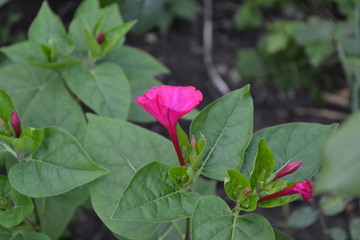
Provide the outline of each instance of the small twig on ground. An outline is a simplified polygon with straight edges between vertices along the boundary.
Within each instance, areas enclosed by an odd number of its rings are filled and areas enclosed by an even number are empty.
[[[347,118],[348,114],[343,112],[336,111],[327,109],[307,108],[302,108],[300,107],[295,109],[295,113],[300,116],[308,116],[319,117],[337,121],[341,121]]]
[[[206,70],[214,86],[223,94],[230,92],[230,89],[218,72],[213,63],[212,52],[212,41],[213,37],[212,30],[213,32],[212,11],[212,0],[204,0],[204,9],[203,42],[203,57]]]

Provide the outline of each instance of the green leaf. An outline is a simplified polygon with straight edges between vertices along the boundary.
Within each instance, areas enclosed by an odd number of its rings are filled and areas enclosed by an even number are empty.
[[[329,57],[335,53],[335,49],[334,45],[332,41],[323,41],[319,42],[315,42],[307,45],[305,49],[307,55],[309,56],[310,62],[314,67],[318,67]]]
[[[85,184],[107,173],[107,171],[93,163],[85,151],[73,136],[61,129],[57,128],[44,128],[44,140],[38,151],[29,159],[22,163],[12,166],[9,172],[9,179],[12,186],[21,193],[35,198],[52,196],[67,192],[77,187]]]
[[[342,212],[346,209],[347,205],[347,204],[353,199],[345,196],[335,195],[331,195],[327,196],[322,196],[320,200],[319,204],[325,216],[332,216],[338,214]]]
[[[44,1],[36,17],[29,28],[28,35],[29,40],[35,42],[46,45],[50,44],[54,44],[58,50],[60,55],[67,55],[71,53],[74,47],[72,41],[67,37],[65,28],[60,18],[52,12],[47,2]]]
[[[156,230],[158,224],[139,221],[119,221],[110,219],[123,191],[137,170],[149,163],[155,161],[161,161],[169,164],[173,166],[177,165],[177,156],[170,141],[161,136],[127,122],[120,120],[100,117],[88,114],[89,126],[84,146],[96,163],[109,169],[110,173],[103,177],[98,179],[89,185],[90,195],[93,207],[97,214],[106,226],[112,231],[128,238],[137,239],[143,239],[153,234]]]
[[[55,69],[53,70],[70,67],[76,65],[80,63],[80,61],[78,58],[71,56],[66,56],[60,58],[55,61],[52,62],[46,61],[43,60],[35,57],[31,57],[27,58],[27,61],[31,64],[37,67],[48,69]]]
[[[42,142],[43,137],[44,133],[43,130],[39,129],[31,128],[26,128],[21,134],[19,138],[10,137],[2,136],[0,134],[0,139],[3,139],[14,147],[20,152],[36,152],[40,146]]]
[[[281,178],[289,182],[297,181],[301,181],[314,175],[320,166],[321,165],[320,156],[321,146],[328,135],[335,131],[337,124],[325,125],[309,123],[290,123],[264,129],[258,132],[254,135],[250,144],[246,151],[245,160],[241,171],[245,176],[249,176],[253,167],[253,160],[255,157],[258,145],[259,139],[265,139],[274,156],[275,162],[275,171],[282,168],[290,162],[299,161],[303,161],[302,165],[296,172]]]
[[[269,34],[263,39],[264,49],[265,50],[267,54],[275,54],[279,52],[283,51],[287,49],[290,41],[290,39],[285,33],[281,32],[276,32]]]
[[[156,25],[158,21],[158,15],[162,8],[164,4],[164,0],[123,0],[121,6],[121,10],[122,14],[127,21],[129,21],[137,19],[138,21],[133,29],[133,33],[140,34],[144,33]]]
[[[193,215],[191,230],[193,239],[200,240],[206,240],[210,239],[223,240],[248,239],[255,240],[275,240],[275,236],[272,228],[268,221],[260,215],[254,214],[249,214],[237,216],[233,213],[225,202],[220,197],[213,196],[202,197],[197,203]]]
[[[350,224],[349,224],[351,239],[354,240],[360,240],[360,217],[356,217],[358,218],[354,218],[350,220]]]
[[[39,69],[24,65],[10,65],[0,69],[0,85],[11,97],[15,105],[18,106],[19,114],[22,118],[22,127],[34,127],[41,128],[45,126],[56,126],[64,128],[81,140],[86,124],[82,110],[75,100],[69,94],[62,83],[58,75],[52,71]]]
[[[193,191],[198,193],[202,195],[202,196],[209,195],[216,195],[217,183],[217,181],[205,179],[200,177],[195,180],[193,187]]]
[[[120,67],[111,63],[102,63],[89,71],[84,66],[80,65],[73,68],[69,69],[66,75],[66,81],[71,90],[89,107],[102,116],[112,117],[126,120],[130,105],[130,88],[125,75]]]
[[[101,43],[102,49],[102,55],[106,55],[107,54],[111,51],[117,46],[118,46],[120,42],[123,42],[126,34],[133,26],[136,22],[137,21],[133,21],[131,22],[125,23],[121,25],[112,28],[104,32],[104,40],[102,44]]]
[[[176,230],[172,222],[167,222],[159,224],[159,227],[156,232],[152,237],[146,239],[149,240],[170,240],[179,239],[179,234]],[[185,220],[180,220],[175,222],[179,225],[181,229],[185,229]]]
[[[250,92],[250,88],[248,85],[240,89],[232,92],[215,101],[202,110],[193,121],[190,128],[190,135],[195,135],[198,140],[201,134],[205,136],[206,144],[203,163],[203,173],[205,176],[219,180],[223,180],[228,169],[233,169],[240,170],[244,159],[245,150],[251,140],[253,124],[253,104]]]
[[[57,239],[61,237],[72,219],[78,208],[82,204],[87,200],[89,196],[87,186],[84,186],[73,190],[64,194],[57,196],[46,198],[46,201],[38,201],[39,206],[44,207],[44,215],[41,220],[42,220],[42,232],[46,234],[53,239]]]
[[[243,191],[249,187],[250,185],[249,181],[247,180],[245,176],[238,172],[238,171],[230,169],[229,171],[228,169],[224,182],[224,187],[226,192],[230,199],[234,201],[238,201],[240,196],[243,196]]]
[[[0,207],[0,225],[6,228],[11,228],[19,224],[24,220],[26,216],[32,212],[33,206],[32,202],[30,198],[19,193],[14,189],[10,185],[7,176],[0,176],[0,197],[2,197],[0,200],[0,205],[4,201],[8,202],[9,206],[5,208]]]
[[[245,4],[237,10],[234,16],[234,25],[236,30],[241,31],[241,30],[254,29],[261,27],[263,23],[263,17],[261,12],[259,8],[255,8],[250,4]]]
[[[4,47],[1,48],[1,52],[3,52],[12,62],[17,63],[28,63],[27,58],[31,57],[39,59],[45,59],[42,53],[41,53],[39,44],[31,41],[25,41],[17,43]]]
[[[113,219],[134,220],[140,220],[154,222],[164,222],[189,217],[191,216],[196,202],[200,197],[199,193],[189,192],[179,188],[171,179],[168,175],[169,167],[166,165],[158,162],[154,162],[145,166],[137,171],[122,195],[112,217]]]
[[[343,228],[339,227],[334,227],[330,229],[329,228],[329,233],[331,237],[332,240],[346,240],[348,239],[348,235],[346,231]]]
[[[41,233],[20,228],[15,228],[8,230],[1,227],[0,228],[0,239],[3,240],[51,240],[48,236],[42,233]]]
[[[318,217],[318,213],[314,208],[307,206],[306,207],[302,207],[298,208],[293,212],[292,212],[287,221],[288,225],[291,227],[299,229],[307,227],[315,223]]]
[[[100,9],[100,4],[98,0],[85,0],[81,2],[81,3],[76,10],[75,15],[73,16],[77,17],[82,14],[84,14],[90,12],[94,12]]]
[[[328,139],[322,151],[323,157],[325,161],[317,184],[316,185],[316,191],[334,191],[347,194],[353,196],[360,196],[360,190],[357,185],[360,180],[360,173],[359,175],[360,167],[360,149],[358,144],[358,137],[360,133],[359,123],[360,119],[360,111],[350,117],[347,121],[345,121],[338,131]]]
[[[282,232],[276,229],[274,229],[275,236],[275,240],[294,240],[293,238]]]
[[[270,149],[265,140],[266,139],[261,139],[259,142],[256,156],[253,169],[250,178],[251,189],[256,189],[261,191],[265,186],[267,179],[272,176],[274,169],[274,157]]]
[[[169,73],[169,69],[162,64],[151,55],[141,50],[128,46],[123,46],[116,49],[108,54],[102,61],[110,61],[115,63],[119,65],[123,68],[126,73],[131,72],[141,73],[141,74],[154,77],[156,75]]]

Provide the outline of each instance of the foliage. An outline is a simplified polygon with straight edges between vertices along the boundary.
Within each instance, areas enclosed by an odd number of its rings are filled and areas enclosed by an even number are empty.
[[[126,33],[135,22],[124,23],[116,5],[112,5],[105,8],[99,8],[97,1],[84,1],[79,7],[67,33],[59,18],[53,13],[46,2],[44,2],[37,16],[31,25],[28,34],[28,40],[1,49],[14,64],[5,67],[0,70],[0,84],[12,97],[23,118],[23,125],[36,127],[49,126],[58,126],[64,128],[81,140],[86,126],[85,117],[81,109],[83,105],[100,115],[122,119],[128,119],[136,121],[152,121],[141,108],[131,103],[131,98],[142,92],[143,88],[160,84],[153,76],[169,72],[167,68],[145,53],[134,48],[122,45]],[[103,34],[103,39],[98,38]]]
[[[117,2],[124,17],[128,21],[137,20],[136,24],[132,30],[135,34],[143,34],[151,29],[155,27],[159,28],[160,32],[164,34],[168,32],[169,28],[176,18],[178,18],[190,21],[195,21],[201,9],[198,3],[194,0],[183,0],[179,1],[175,0],[112,0],[112,2]]]

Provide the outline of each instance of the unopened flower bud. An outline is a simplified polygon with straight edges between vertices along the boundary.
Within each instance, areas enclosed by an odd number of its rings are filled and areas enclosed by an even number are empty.
[[[102,32],[97,36],[96,40],[99,45],[103,43],[105,35],[104,32]]]
[[[193,134],[191,137],[190,144],[192,149],[196,149],[196,145],[197,145],[195,136]]]
[[[249,197],[251,193],[251,189],[247,188],[243,190],[243,194],[244,196]]]
[[[300,161],[294,161],[296,162],[292,162],[286,165],[282,170],[278,172],[274,179],[274,181],[282,177],[295,172],[302,164],[304,162]]]
[[[14,109],[12,112],[11,121],[12,127],[14,131],[16,137],[18,138],[20,135],[20,119],[18,115]]]

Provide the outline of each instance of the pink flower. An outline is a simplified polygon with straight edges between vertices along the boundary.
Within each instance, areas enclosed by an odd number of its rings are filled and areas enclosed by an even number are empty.
[[[280,191],[269,195],[259,199],[257,203],[261,202],[266,201],[271,199],[289,195],[297,194],[301,194],[302,198],[306,201],[313,197],[312,191],[313,187],[313,186],[307,178],[304,182],[298,182],[293,185],[292,186]]]
[[[184,166],[185,164],[180,148],[177,134],[176,130],[176,126],[178,119],[188,113],[198,105],[203,98],[202,93],[191,86],[183,87],[185,86],[178,86],[180,87],[163,85],[159,87],[157,85],[146,92],[146,93],[139,97],[135,98],[138,104],[143,108],[163,125],[167,129],[176,151],[179,159],[180,165]]]
[[[20,132],[20,119],[15,110],[12,111],[11,122],[12,126],[16,137],[17,138],[19,137],[21,133]]]
[[[295,172],[302,164],[304,162],[300,161],[294,161],[296,162],[292,162],[286,165],[282,170],[278,172],[273,181],[274,181],[282,177]]]

